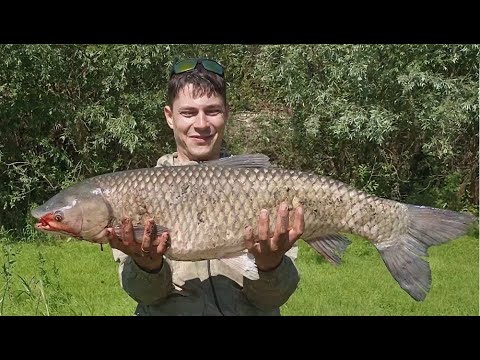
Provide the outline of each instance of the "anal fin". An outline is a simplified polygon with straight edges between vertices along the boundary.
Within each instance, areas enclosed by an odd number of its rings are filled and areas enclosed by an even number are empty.
[[[351,244],[351,241],[345,237],[336,233],[331,234],[327,234],[311,240],[306,241],[315,251],[321,255],[328,261],[334,265],[339,265],[341,262],[341,258],[349,244]]]
[[[243,275],[245,277],[252,280],[258,280],[259,278],[258,270],[256,265],[254,256],[248,252],[244,252],[240,254],[233,256],[220,258],[219,260],[229,266],[229,267]]]

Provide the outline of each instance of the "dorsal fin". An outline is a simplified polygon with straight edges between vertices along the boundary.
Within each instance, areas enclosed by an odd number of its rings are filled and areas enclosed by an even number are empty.
[[[269,160],[269,157],[263,154],[247,154],[243,155],[236,155],[232,156],[204,162],[203,162],[198,165],[215,166],[235,167],[240,168],[267,168],[272,166]]]

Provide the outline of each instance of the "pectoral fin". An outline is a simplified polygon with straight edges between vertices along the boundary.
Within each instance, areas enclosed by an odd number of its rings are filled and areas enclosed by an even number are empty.
[[[228,257],[221,258],[219,259],[234,270],[238,272],[247,278],[253,280],[258,280],[259,278],[258,270],[256,265],[254,256],[248,252],[244,252],[239,255]]]
[[[140,243],[142,242],[145,230],[145,226],[143,225],[134,225],[133,228],[133,232],[135,241]],[[166,231],[168,232],[170,230],[160,225],[156,225],[153,230],[154,236],[155,237]],[[116,226],[114,227],[115,233],[118,237],[122,237],[122,230],[120,226]]]

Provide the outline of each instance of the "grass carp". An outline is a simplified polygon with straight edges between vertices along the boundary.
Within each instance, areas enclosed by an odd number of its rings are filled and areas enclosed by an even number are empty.
[[[253,257],[245,251],[244,230],[246,225],[256,225],[261,208],[265,208],[274,214],[280,203],[285,201],[289,204],[290,220],[293,221],[294,208],[300,204],[304,206],[305,227],[302,239],[333,264],[338,264],[350,241],[343,234],[354,234],[365,238],[375,246],[389,271],[403,289],[416,301],[424,300],[431,286],[431,269],[426,259],[429,246],[441,244],[464,234],[477,219],[470,214],[407,204],[374,196],[328,177],[271,166],[267,157],[261,154],[233,156],[195,165],[169,166],[121,171],[92,177],[61,191],[42,205],[32,210],[32,215],[38,219],[37,229],[98,243],[104,237],[106,227],[113,227],[119,231],[122,217],[131,217],[136,238],[141,242],[145,219],[153,217],[159,231],[168,230],[170,234],[170,246],[165,256],[171,259],[189,261],[218,258],[253,280],[258,277]],[[274,217],[270,223],[272,232],[275,223]]]

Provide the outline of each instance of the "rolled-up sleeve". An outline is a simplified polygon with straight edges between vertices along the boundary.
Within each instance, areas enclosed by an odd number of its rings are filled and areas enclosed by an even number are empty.
[[[269,310],[280,307],[285,304],[297,288],[300,278],[298,270],[294,262],[299,248],[295,245],[290,251],[285,254],[279,266],[273,270],[267,272],[259,271],[259,279],[254,281],[244,277],[243,290],[248,300],[257,307],[263,310]]]
[[[165,257],[161,269],[157,272],[150,273],[140,268],[132,258],[115,249],[114,256],[115,260],[119,262],[119,276],[121,286],[133,300],[149,305],[163,301],[173,289],[171,268]]]

